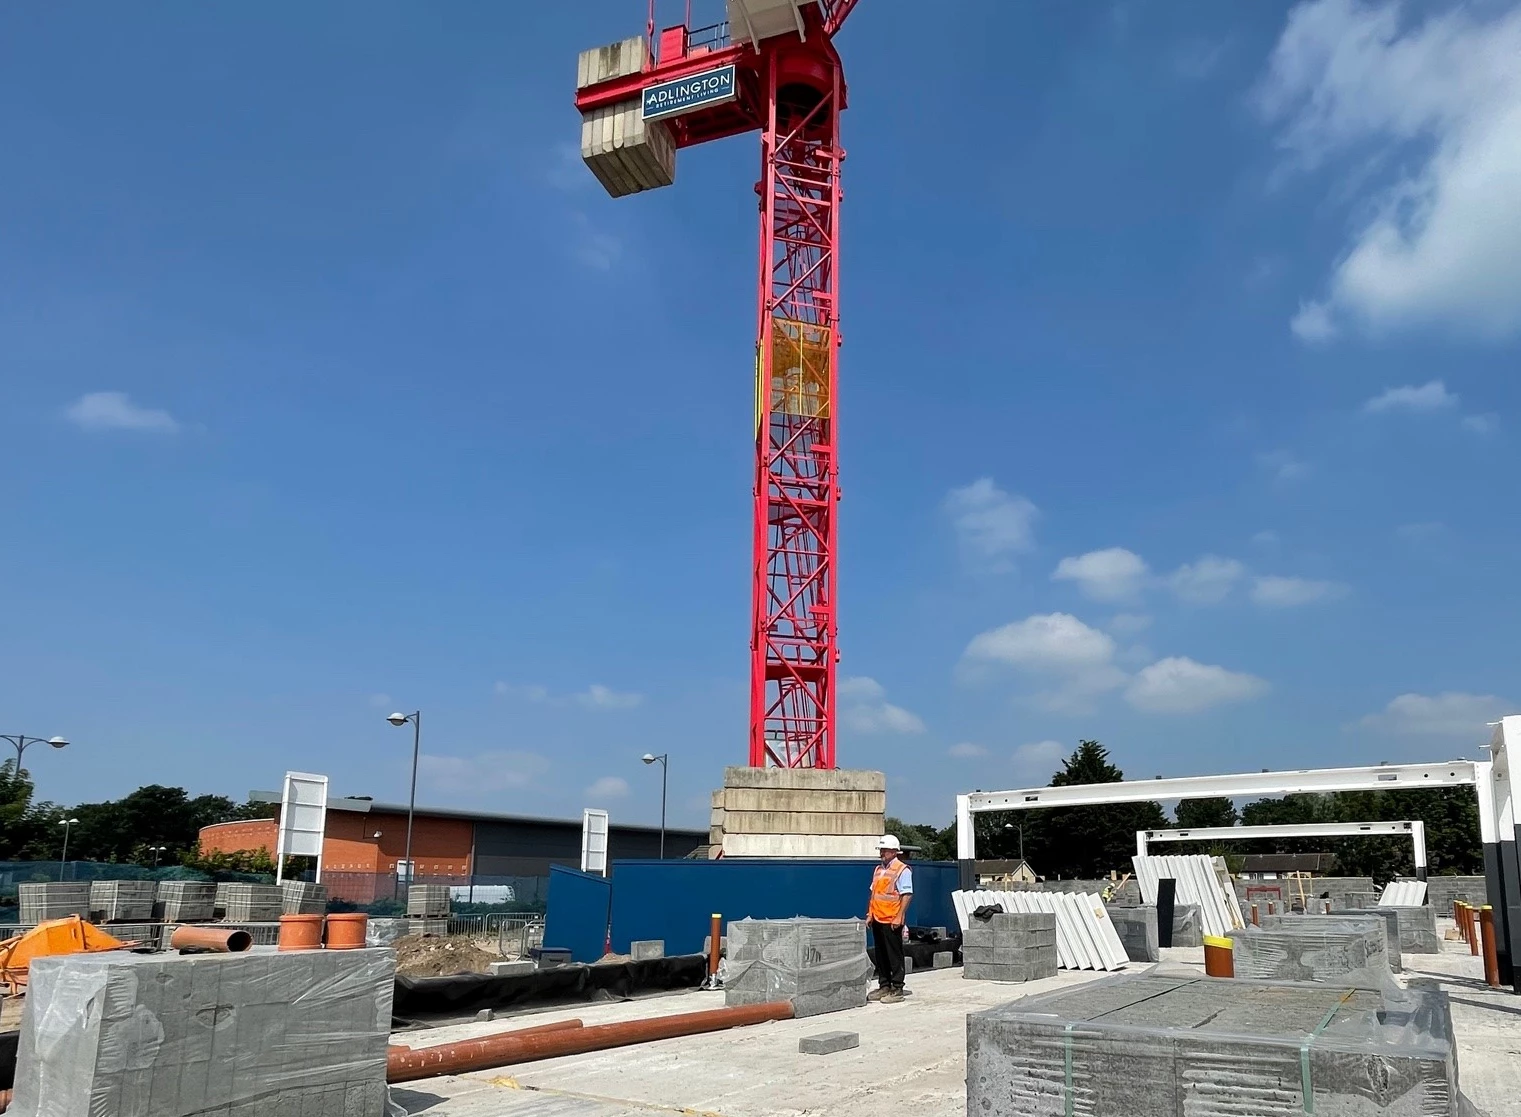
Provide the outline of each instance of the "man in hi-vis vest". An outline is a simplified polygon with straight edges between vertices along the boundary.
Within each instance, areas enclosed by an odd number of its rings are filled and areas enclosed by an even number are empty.
[[[897,837],[888,833],[876,843],[882,860],[874,872],[868,907],[867,921],[873,937],[878,987],[867,999],[886,1003],[897,1003],[903,999],[905,972],[905,948],[907,917],[913,890],[911,869],[898,857],[900,846]]]

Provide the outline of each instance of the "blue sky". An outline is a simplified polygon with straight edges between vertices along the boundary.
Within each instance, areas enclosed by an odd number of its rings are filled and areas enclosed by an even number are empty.
[[[745,759],[755,137],[681,153],[676,187],[613,202],[578,162],[574,55],[643,28],[637,1],[571,5],[10,6],[0,18],[0,381],[4,448],[0,731],[71,737],[67,752],[29,755],[44,797],[85,801],[154,781],[240,796],[292,768],[330,773],[337,793],[404,799],[410,736],[382,720],[392,708],[424,710],[423,802],[557,815],[597,804],[630,821],[657,817],[658,777],[638,755],[670,752],[672,821],[698,823],[723,766]],[[922,5],[864,0],[839,39],[851,85],[843,262],[842,765],[887,770],[893,814],[948,823],[956,791],[1043,783],[1078,737],[1098,737],[1135,777],[1474,755],[1484,720],[1517,707],[1517,369],[1521,364],[1521,12],[1516,4],[962,3],[923,57]]]

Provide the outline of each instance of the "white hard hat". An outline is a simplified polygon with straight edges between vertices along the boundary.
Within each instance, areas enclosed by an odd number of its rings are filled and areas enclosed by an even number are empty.
[[[878,850],[901,850],[901,846],[896,836],[891,834],[884,834],[875,845]]]

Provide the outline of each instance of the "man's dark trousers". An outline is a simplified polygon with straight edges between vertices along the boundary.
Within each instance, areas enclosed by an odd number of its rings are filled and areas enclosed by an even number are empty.
[[[903,990],[905,983],[905,955],[902,928],[872,920],[869,925],[873,936],[875,967],[879,987],[886,989]]]

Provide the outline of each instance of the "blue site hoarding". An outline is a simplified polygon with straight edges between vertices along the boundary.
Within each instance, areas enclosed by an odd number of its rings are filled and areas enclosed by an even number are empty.
[[[734,100],[736,96],[736,67],[732,64],[694,75],[655,84],[642,90],[642,118],[648,120],[669,117],[701,108]]]
[[[627,954],[631,940],[664,940],[667,955],[699,953],[713,913],[721,913],[726,923],[741,918],[864,918],[874,862],[858,860],[724,859],[714,860],[629,860],[612,863],[612,950]],[[942,926],[954,931],[958,928],[950,893],[959,886],[959,869],[956,863],[911,861],[916,891],[909,922],[916,926]],[[554,895],[552,883],[550,906],[553,913]]]
[[[609,918],[611,885],[609,880],[553,864],[550,871],[543,946],[569,949],[574,962],[595,963],[604,955]]]

